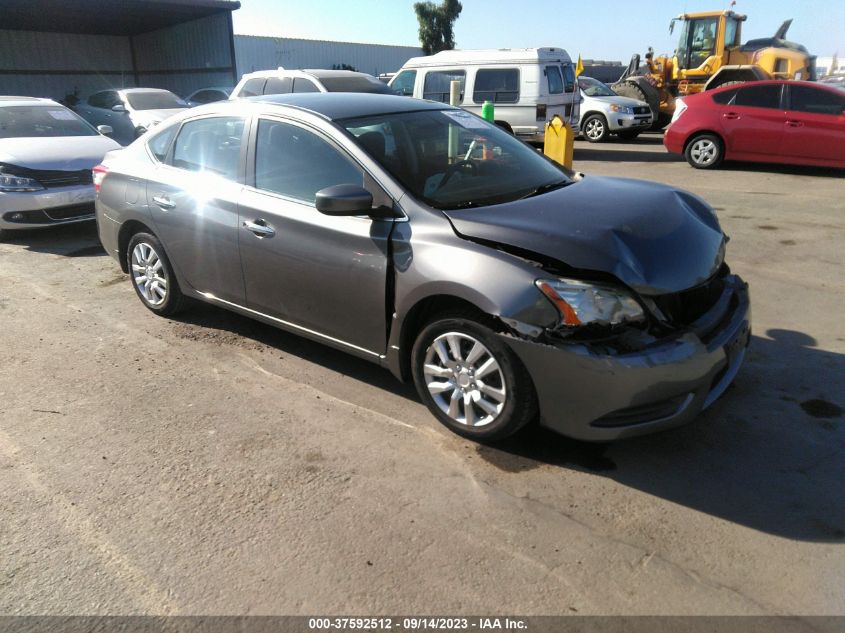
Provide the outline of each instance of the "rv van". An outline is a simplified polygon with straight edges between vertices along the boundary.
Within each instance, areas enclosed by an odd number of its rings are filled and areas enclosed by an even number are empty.
[[[458,80],[461,86],[459,106],[479,115],[485,101],[493,101],[495,120],[501,124],[506,123],[516,136],[529,142],[542,142],[546,122],[558,113],[566,122],[578,123],[580,95],[571,58],[562,48],[545,47],[520,49],[462,50],[443,51],[431,56],[410,58],[391,81],[390,85],[398,94],[449,103],[451,81]]]

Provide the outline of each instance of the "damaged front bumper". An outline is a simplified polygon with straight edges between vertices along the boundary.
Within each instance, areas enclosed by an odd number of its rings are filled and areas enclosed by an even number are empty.
[[[502,338],[520,358],[534,381],[540,407],[541,424],[564,435],[585,441],[605,441],[649,433],[686,424],[716,400],[731,383],[743,361],[750,338],[750,308],[747,284],[734,275],[727,278],[722,296],[710,310],[684,330],[649,343],[637,351],[617,352],[607,346],[581,341],[538,342],[502,333]]]

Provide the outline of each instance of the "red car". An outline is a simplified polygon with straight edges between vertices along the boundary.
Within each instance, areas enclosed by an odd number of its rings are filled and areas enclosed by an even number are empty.
[[[691,166],[701,169],[715,168],[724,160],[768,162],[845,168],[845,92],[831,86],[803,81],[760,81],[752,83],[734,84],[680,99],[673,120],[664,135],[664,145],[670,153],[683,154]]]

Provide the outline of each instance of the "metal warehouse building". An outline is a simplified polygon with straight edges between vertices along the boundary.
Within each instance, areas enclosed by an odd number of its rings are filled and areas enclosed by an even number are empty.
[[[258,70],[265,70],[283,67],[288,69],[315,68],[329,69],[345,64],[353,67],[357,70],[375,75],[396,71],[410,58],[423,55],[423,51],[418,47],[384,45],[242,35],[235,35],[234,40],[239,75]]]
[[[202,87],[233,84],[237,82],[231,12],[241,6],[237,1],[217,0],[3,0],[0,10],[0,94],[43,96],[61,99],[75,91],[81,99],[102,88],[139,86],[166,88],[183,95]]]

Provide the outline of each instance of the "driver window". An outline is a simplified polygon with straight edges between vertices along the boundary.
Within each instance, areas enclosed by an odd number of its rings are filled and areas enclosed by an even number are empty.
[[[326,187],[341,184],[364,185],[362,170],[325,139],[301,127],[275,120],[260,120],[257,133],[255,164],[255,188],[275,193],[311,204],[315,202],[317,192]]]
[[[702,65],[715,51],[716,35],[716,30],[717,24],[716,20],[700,20],[695,23],[692,34],[692,40],[690,49],[690,67],[694,68]]]

